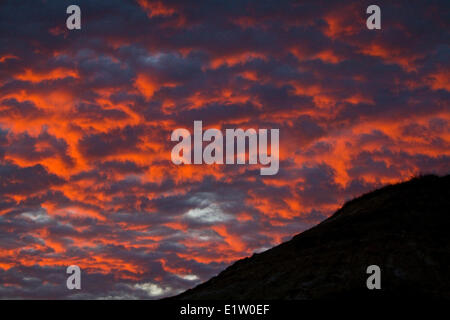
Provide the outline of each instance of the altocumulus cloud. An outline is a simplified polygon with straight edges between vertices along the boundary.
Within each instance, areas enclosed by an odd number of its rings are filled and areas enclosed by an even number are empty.
[[[0,298],[153,299],[173,295],[215,275],[233,261],[272,246],[323,220],[348,199],[386,183],[396,182],[421,172],[450,173],[449,78],[449,4],[445,1],[410,1],[406,11],[401,1],[377,1],[382,10],[382,30],[372,32],[365,27],[365,10],[370,2],[314,1],[219,1],[143,0],[77,1],[84,15],[82,30],[71,32],[64,27],[65,10],[71,1],[4,1],[0,6]],[[177,128],[191,128],[193,120],[202,120],[205,128],[280,128],[280,170],[276,176],[260,177],[258,166],[174,166],[170,160],[170,133]],[[82,268],[82,290],[67,291],[65,268],[74,263]]]

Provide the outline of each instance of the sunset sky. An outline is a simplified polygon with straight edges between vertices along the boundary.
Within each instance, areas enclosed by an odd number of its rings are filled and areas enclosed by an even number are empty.
[[[448,1],[400,1],[166,0],[106,0],[102,1],[54,0],[0,1],[0,298],[157,298],[174,295],[214,276],[236,260],[267,249],[324,220],[349,199],[386,184],[401,181],[421,173],[450,174],[450,5]],[[202,120],[204,128],[280,128],[280,169],[276,176],[260,176],[260,165],[174,165],[171,161],[171,132],[177,128],[192,129],[194,120]],[[82,269],[82,290],[68,290],[66,268],[74,263]],[[73,3],[81,7],[82,30],[68,30],[66,8]],[[380,5],[382,30],[368,30],[366,8],[372,4]]]

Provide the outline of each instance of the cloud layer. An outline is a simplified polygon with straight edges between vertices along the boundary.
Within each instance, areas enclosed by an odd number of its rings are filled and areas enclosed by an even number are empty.
[[[450,85],[449,4],[444,1],[377,2],[382,11],[382,30],[368,31],[365,23],[368,1],[216,1],[153,0],[117,1],[7,1],[0,3],[0,298],[157,298],[175,294],[215,275],[232,261],[269,248],[320,222],[349,199],[387,183],[400,181],[419,173],[450,173]],[[205,128],[280,128],[280,172],[275,176],[259,176],[259,166],[175,165],[170,161],[170,133],[181,126],[192,130],[193,120],[202,120]],[[82,12],[82,30],[70,31],[65,28],[66,7],[78,3]],[[65,268],[74,263],[82,268],[82,290],[67,291]]]

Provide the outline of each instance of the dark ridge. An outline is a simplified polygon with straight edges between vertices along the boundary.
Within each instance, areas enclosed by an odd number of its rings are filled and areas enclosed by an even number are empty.
[[[290,240],[262,253],[238,261],[210,280],[171,299],[225,299],[229,300],[250,299],[313,299],[346,298],[358,299],[368,297],[392,298],[421,297],[450,299],[450,175],[442,177],[429,175],[414,178],[406,182],[387,186],[354,199],[348,202],[332,216],[316,226],[295,236]],[[376,264],[381,268],[381,290],[367,290],[366,281],[369,276],[366,272],[367,266]]]

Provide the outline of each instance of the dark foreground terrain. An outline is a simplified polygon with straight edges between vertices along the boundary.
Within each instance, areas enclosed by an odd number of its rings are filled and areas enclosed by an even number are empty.
[[[450,175],[443,177],[425,176],[402,183],[388,186],[367,194],[348,202],[332,216],[316,226],[294,237],[289,241],[262,253],[238,261],[210,280],[173,298],[176,299],[303,299],[385,297],[425,297],[450,299]],[[368,290],[366,286],[367,275],[366,267],[375,264],[381,268],[381,290]]]

